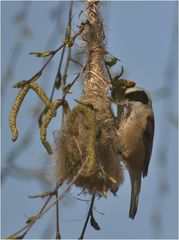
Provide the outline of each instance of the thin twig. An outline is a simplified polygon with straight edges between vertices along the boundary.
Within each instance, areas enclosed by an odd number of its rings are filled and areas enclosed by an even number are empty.
[[[61,239],[60,231],[59,218],[59,203],[57,200],[56,205],[56,239]],[[58,197],[58,188],[56,191],[56,200]]]
[[[47,206],[48,203],[51,199],[54,194],[55,192],[56,194],[57,189],[61,186],[63,182],[59,183],[47,200],[37,215],[33,216],[33,221],[31,221],[25,226],[20,230],[14,234],[8,237],[9,238],[13,238],[17,236],[20,233],[25,230],[27,230],[20,236],[24,236],[22,238],[26,235],[36,221],[38,220],[45,214],[59,201],[65,197],[67,192],[68,192],[71,187],[75,182],[83,170],[86,164],[88,159],[86,159],[83,163],[78,172],[71,182],[69,183],[67,187],[62,194],[57,197],[54,202]]]
[[[64,46],[62,50],[62,51],[59,64],[57,72],[54,83],[52,89],[50,97],[50,101],[52,102],[53,97],[55,90],[56,83],[57,79],[61,78],[61,70],[62,64],[64,57],[66,47]],[[46,106],[40,115],[38,120],[39,126],[40,127],[42,123],[42,120],[43,116],[47,110]]]
[[[63,44],[56,49],[49,52],[51,52],[51,55],[44,65],[41,68],[41,69],[30,78],[29,81],[32,81],[36,76],[41,75],[43,71],[49,63],[53,57],[54,57],[56,53],[67,45],[67,44],[65,41]],[[83,23],[82,23],[79,28],[79,31],[70,38],[70,42],[74,42],[74,41],[83,31],[85,27],[85,24],[87,24],[87,22]]]
[[[83,65],[79,62],[71,57],[70,60],[72,62],[82,67]]]
[[[21,233],[22,233],[21,238],[23,239],[28,232],[36,221],[37,219],[34,218],[34,221],[29,223],[18,231],[7,238],[14,238]],[[56,194],[57,189],[64,183],[62,182],[58,184],[52,192],[51,194],[46,201],[42,207],[37,215],[37,216],[42,214],[44,210],[48,204],[54,194],[55,192]],[[25,231],[23,234],[22,232],[25,230]]]
[[[65,38],[69,40],[71,37],[71,30],[72,14],[72,10],[73,4],[72,0],[71,0],[69,4],[69,9],[68,24],[66,29]],[[62,86],[62,94],[64,95],[63,87],[65,86],[66,82],[67,73],[70,59],[71,55],[71,48],[68,48],[67,62],[66,65],[63,77]],[[61,238],[60,234],[59,219],[59,201],[57,201],[56,204],[56,239],[60,239]],[[65,47],[64,46],[63,51],[61,57],[59,66],[57,74],[55,81],[59,78],[61,78],[61,69],[63,59],[65,51]],[[62,107],[62,127],[64,123],[64,110]],[[53,92],[52,90],[51,98],[53,97],[55,84],[54,82]],[[58,190],[57,188],[56,195],[56,201],[58,198]],[[69,30],[70,28],[70,32],[69,34]],[[61,81],[61,79],[60,80]]]
[[[93,208],[95,197],[95,195],[93,195],[91,201],[90,207],[88,213],[85,223],[83,227],[81,235],[79,239],[83,239],[84,237],[85,232],[87,227],[88,222],[90,217],[93,216]]]
[[[82,199],[77,197],[73,195],[71,194],[73,193],[69,193],[69,195],[71,195],[74,199],[84,202],[90,202],[92,200],[86,199]]]
[[[66,84],[66,80],[68,75],[68,69],[70,64],[71,54],[71,48],[68,48],[67,58],[66,63],[64,69],[63,77],[62,86],[62,92],[63,96],[65,92],[64,88]],[[69,15],[68,19],[68,23],[65,37],[67,40],[71,39],[71,35],[72,19],[72,9],[73,3],[71,0],[70,2]],[[65,114],[63,110],[62,111],[62,128],[64,123],[65,118]]]
[[[62,64],[64,57],[66,47],[64,47],[62,51],[59,64],[57,72],[53,86],[50,98],[51,101],[53,99],[54,91],[55,91],[55,87],[57,79],[61,78],[61,70]]]
[[[63,100],[61,101],[65,100],[66,95],[67,95],[74,84],[78,79],[85,69],[86,67],[86,65],[82,67],[81,70],[77,75],[70,85],[69,89],[65,92],[61,100]]]
[[[61,79],[61,69],[65,53],[66,45],[64,45],[62,51],[59,64],[57,72],[54,83],[52,89],[50,99],[52,101],[55,90],[57,80]],[[68,36],[68,31],[69,27],[71,29],[72,12],[72,1],[70,1],[69,14],[68,23],[66,29],[65,35],[65,39],[69,38],[67,39],[69,40],[74,38],[70,36]],[[43,116],[46,111],[46,108],[44,108],[44,109],[40,115],[38,122],[39,120],[39,126],[41,125]],[[68,50],[70,53],[70,54],[67,58],[67,59],[71,59],[71,49],[70,47]],[[64,86],[63,82],[62,81],[62,90]],[[68,72],[66,72],[63,76],[67,75],[67,73]],[[65,66],[66,71],[67,71],[66,67]],[[71,60],[66,60],[69,61]],[[64,80],[64,77],[63,78]]]
[[[31,228],[35,222],[36,221],[34,221],[30,223],[25,226],[15,233],[8,237],[8,239],[12,239],[16,237],[21,233],[23,234],[19,235],[21,236],[21,238],[22,240]],[[44,209],[52,197],[52,195],[50,196],[49,197],[46,201],[42,208],[41,209],[39,213],[44,210]],[[22,233],[24,230],[26,231],[23,233]]]

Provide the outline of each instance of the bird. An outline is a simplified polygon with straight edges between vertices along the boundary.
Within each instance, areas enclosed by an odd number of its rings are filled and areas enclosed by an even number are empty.
[[[152,151],[153,146],[154,128],[154,114],[152,106],[152,100],[149,92],[138,86],[134,86],[125,90],[124,94],[124,98],[122,102],[122,112],[119,125],[120,147],[123,162],[127,169],[130,177],[131,187],[131,197],[129,214],[129,218],[134,219],[136,215],[138,206],[139,196],[140,191],[141,187],[141,180],[142,176],[146,177],[148,173],[148,169]]]

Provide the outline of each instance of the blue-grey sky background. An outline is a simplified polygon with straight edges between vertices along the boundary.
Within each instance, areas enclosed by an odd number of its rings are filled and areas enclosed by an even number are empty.
[[[178,235],[178,154],[177,121],[178,67],[177,56],[178,52],[177,11],[177,1],[135,1],[114,1],[103,3],[102,10],[105,26],[107,47],[108,51],[120,59],[126,71],[125,78],[134,80],[138,85],[148,90],[152,94],[155,117],[155,131],[153,151],[150,164],[148,177],[143,179],[138,211],[135,220],[128,219],[128,215],[130,200],[130,183],[127,171],[125,171],[125,183],[120,187],[117,198],[110,195],[107,199],[97,200],[95,204],[97,210],[104,213],[104,216],[95,211],[95,218],[101,227],[101,231],[96,231],[89,225],[87,229],[85,238],[116,238],[120,239],[133,238],[171,238],[176,239]],[[42,65],[42,60],[27,54],[32,51],[51,50],[57,47],[62,42],[67,21],[68,2],[31,2],[23,19],[17,18],[17,13],[23,8],[24,2],[15,2],[2,1],[1,6],[1,55],[2,103],[2,169],[7,171],[2,183],[2,237],[9,235],[20,229],[28,218],[37,213],[44,200],[40,199],[29,199],[28,195],[40,193],[52,189],[52,185],[43,183],[52,179],[52,168],[54,164],[53,157],[48,156],[40,142],[37,115],[31,116],[39,102],[37,96],[32,92],[27,95],[18,116],[17,124],[20,134],[17,142],[12,143],[8,124],[9,112],[18,91],[10,86],[21,80],[30,78]],[[87,203],[76,200],[69,194],[61,203],[60,218],[61,233],[63,238],[79,238],[89,205]],[[28,234],[26,238],[55,238],[55,210],[51,211],[37,223]],[[58,64],[59,54],[52,62],[39,82],[49,95],[52,87]],[[20,144],[30,125],[30,134],[34,132],[32,144],[28,145],[15,157],[14,149]],[[48,140],[53,143],[53,132],[61,127],[60,110],[58,115],[51,123],[48,129]],[[83,2],[74,2],[74,19],[73,30],[77,29],[80,22],[78,15],[84,7]],[[82,93],[82,85],[78,83],[73,89],[73,93],[71,97],[71,107],[76,103],[72,101]],[[16,45],[16,50],[21,47],[20,55],[14,61],[12,57]],[[72,196],[79,191],[74,187],[71,191]],[[73,72],[78,71],[73,66]],[[60,93],[56,92],[56,99]]]

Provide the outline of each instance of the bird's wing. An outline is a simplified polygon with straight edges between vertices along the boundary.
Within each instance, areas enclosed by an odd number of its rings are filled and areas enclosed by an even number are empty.
[[[145,152],[145,159],[143,171],[143,177],[147,176],[149,163],[150,161],[152,150],[153,144],[154,128],[154,116],[153,114],[149,116],[148,117],[146,123],[146,127],[144,131],[144,136]]]

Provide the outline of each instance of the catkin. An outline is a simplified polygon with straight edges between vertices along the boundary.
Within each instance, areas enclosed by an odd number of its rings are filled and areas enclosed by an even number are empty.
[[[57,99],[51,107],[50,107],[45,115],[44,120],[41,125],[40,130],[40,135],[41,141],[44,146],[46,149],[48,153],[49,154],[53,154],[52,149],[46,138],[47,132],[47,128],[52,118],[56,116],[56,113],[57,109],[62,103],[61,101]]]
[[[86,117],[88,124],[89,128],[89,132],[87,150],[87,162],[86,175],[88,176],[94,173],[94,171],[96,164],[96,145],[95,147],[96,139],[96,125],[95,112],[89,109],[89,107],[81,107],[79,112],[80,112]]]
[[[39,97],[44,103],[48,108],[52,106],[52,102],[50,100],[47,96],[43,89],[35,82],[33,81],[31,82],[30,83],[30,87],[36,92]]]
[[[27,93],[30,88],[30,85],[28,84],[26,85],[21,89],[16,98],[12,107],[10,114],[9,122],[11,131],[12,133],[12,141],[16,141],[18,137],[18,131],[16,127],[16,121],[18,112],[23,101],[25,96],[26,96]]]

